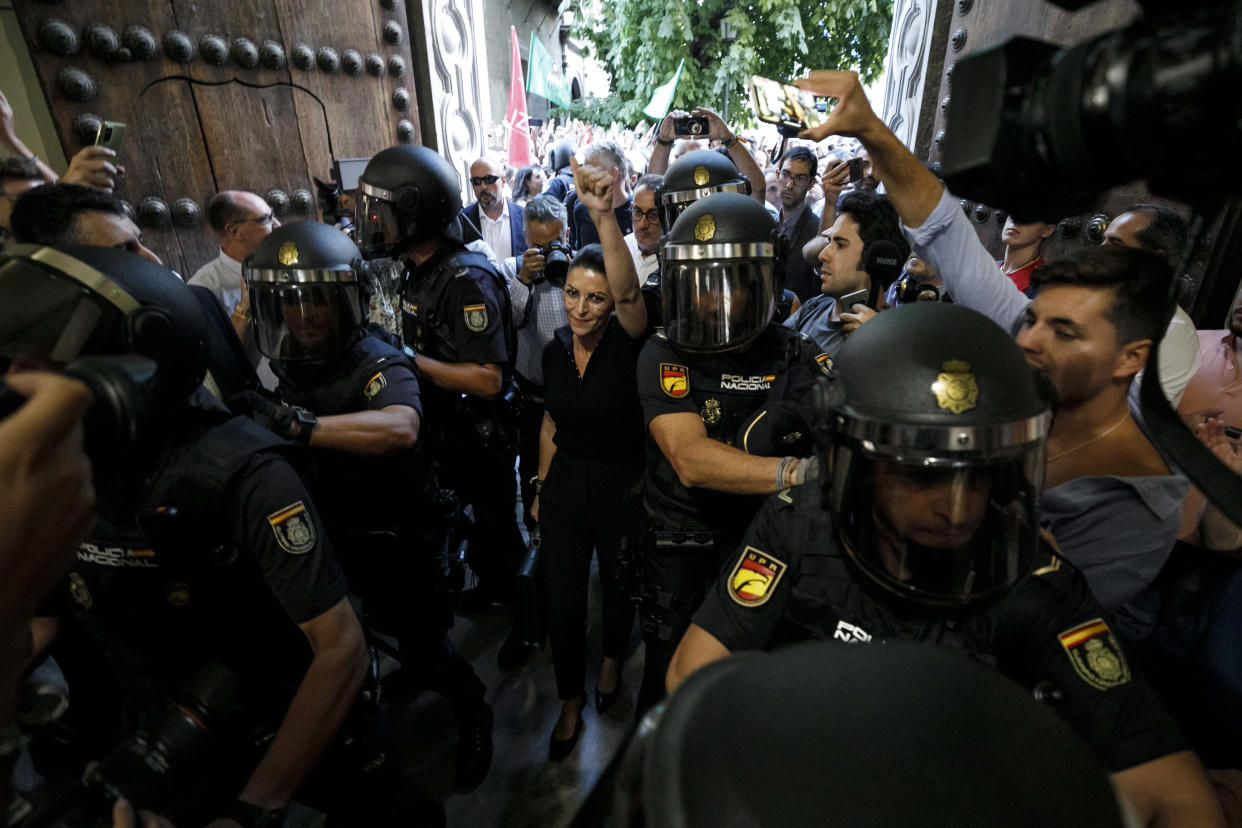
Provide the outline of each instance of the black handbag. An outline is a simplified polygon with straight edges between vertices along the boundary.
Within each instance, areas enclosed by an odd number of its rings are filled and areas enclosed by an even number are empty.
[[[544,613],[542,607],[539,570],[540,560],[540,535],[537,527],[531,534],[527,552],[517,572],[517,590],[515,606],[515,630],[522,643],[528,647],[541,646],[545,638],[544,625]]]

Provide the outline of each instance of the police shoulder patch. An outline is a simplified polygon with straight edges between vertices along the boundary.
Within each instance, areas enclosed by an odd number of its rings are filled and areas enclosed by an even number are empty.
[[[826,353],[820,353],[815,358],[816,363],[818,364],[822,373],[828,376],[833,376],[833,371],[834,363],[831,356]]]
[[[368,381],[364,389],[364,396],[368,399],[372,398],[387,386],[387,381],[382,371],[376,373]]]
[[[685,397],[689,390],[689,372],[687,367],[679,364],[669,363],[660,363],[660,372],[661,388],[667,396],[677,399]]]
[[[787,568],[785,563],[752,546],[746,546],[737,563],[729,575],[728,588],[730,597],[738,604],[748,607],[759,607],[768,601]]]
[[[1107,690],[1130,682],[1131,672],[1120,644],[1103,618],[1097,618],[1058,634],[1058,639],[1076,672],[1088,685],[1099,690]]]
[[[299,501],[267,516],[267,520],[280,547],[290,554],[298,555],[308,552],[316,543],[317,533],[303,502]]]
[[[468,329],[475,332],[481,332],[486,329],[488,322],[487,308],[485,304],[479,304],[467,305],[463,307],[463,314],[465,323]]]

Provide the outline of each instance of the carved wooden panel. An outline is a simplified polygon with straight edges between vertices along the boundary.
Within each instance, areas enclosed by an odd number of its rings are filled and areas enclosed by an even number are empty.
[[[940,77],[947,34],[947,25],[952,13],[953,0],[895,0],[893,11],[893,27],[885,70],[886,83],[882,119],[902,142],[921,158],[927,158],[930,141],[931,125],[934,115],[936,81]],[[929,83],[933,95],[924,95]]]
[[[431,120],[434,124],[434,134],[439,137],[438,151],[452,163],[462,180],[463,194],[467,201],[471,195],[468,185],[469,165],[486,149],[486,134],[490,105],[486,83],[487,73],[486,51],[483,45],[483,6],[481,0],[422,0],[422,28],[416,56],[420,63],[420,76],[427,79],[428,87],[420,92],[420,99],[431,102]],[[415,0],[410,1],[410,16],[414,16]]]
[[[216,242],[205,222],[205,202],[220,189],[240,188],[260,193],[285,219],[316,216],[312,176],[327,179],[334,157],[366,157],[401,140],[417,142],[422,137],[405,5],[393,0],[340,0],[330,6],[311,6],[292,0],[101,0],[90,3],[50,3],[15,0],[15,8],[67,158],[93,139],[93,125],[101,118],[128,123],[121,161],[128,170],[116,193],[133,205],[146,242],[171,266],[187,276],[216,254]]]

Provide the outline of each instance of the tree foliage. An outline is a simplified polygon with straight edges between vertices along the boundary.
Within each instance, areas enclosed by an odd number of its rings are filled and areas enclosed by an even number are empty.
[[[673,107],[688,109],[701,105],[720,111],[727,87],[733,122],[747,109],[746,79],[753,74],[789,81],[814,69],[856,69],[867,84],[881,71],[887,50],[892,18],[892,0],[752,0],[740,3],[729,0],[564,0],[562,10],[572,5],[576,13],[574,36],[587,43],[590,54],[603,62],[611,74],[613,95],[607,101],[575,102],[572,114],[596,123],[638,123],[653,91],[672,77],[681,58],[686,62]],[[726,20],[738,34],[731,45],[721,40],[720,21]]]

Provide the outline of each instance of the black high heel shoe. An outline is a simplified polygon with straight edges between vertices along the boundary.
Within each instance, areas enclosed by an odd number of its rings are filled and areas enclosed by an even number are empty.
[[[549,761],[561,761],[572,753],[584,729],[584,718],[579,714],[572,736],[566,740],[560,740],[556,738],[554,729],[549,741]]]
[[[597,711],[602,714],[612,707],[618,698],[621,687],[621,683],[619,678],[617,684],[613,691],[608,692],[604,692],[598,689],[595,690],[594,701]]]

